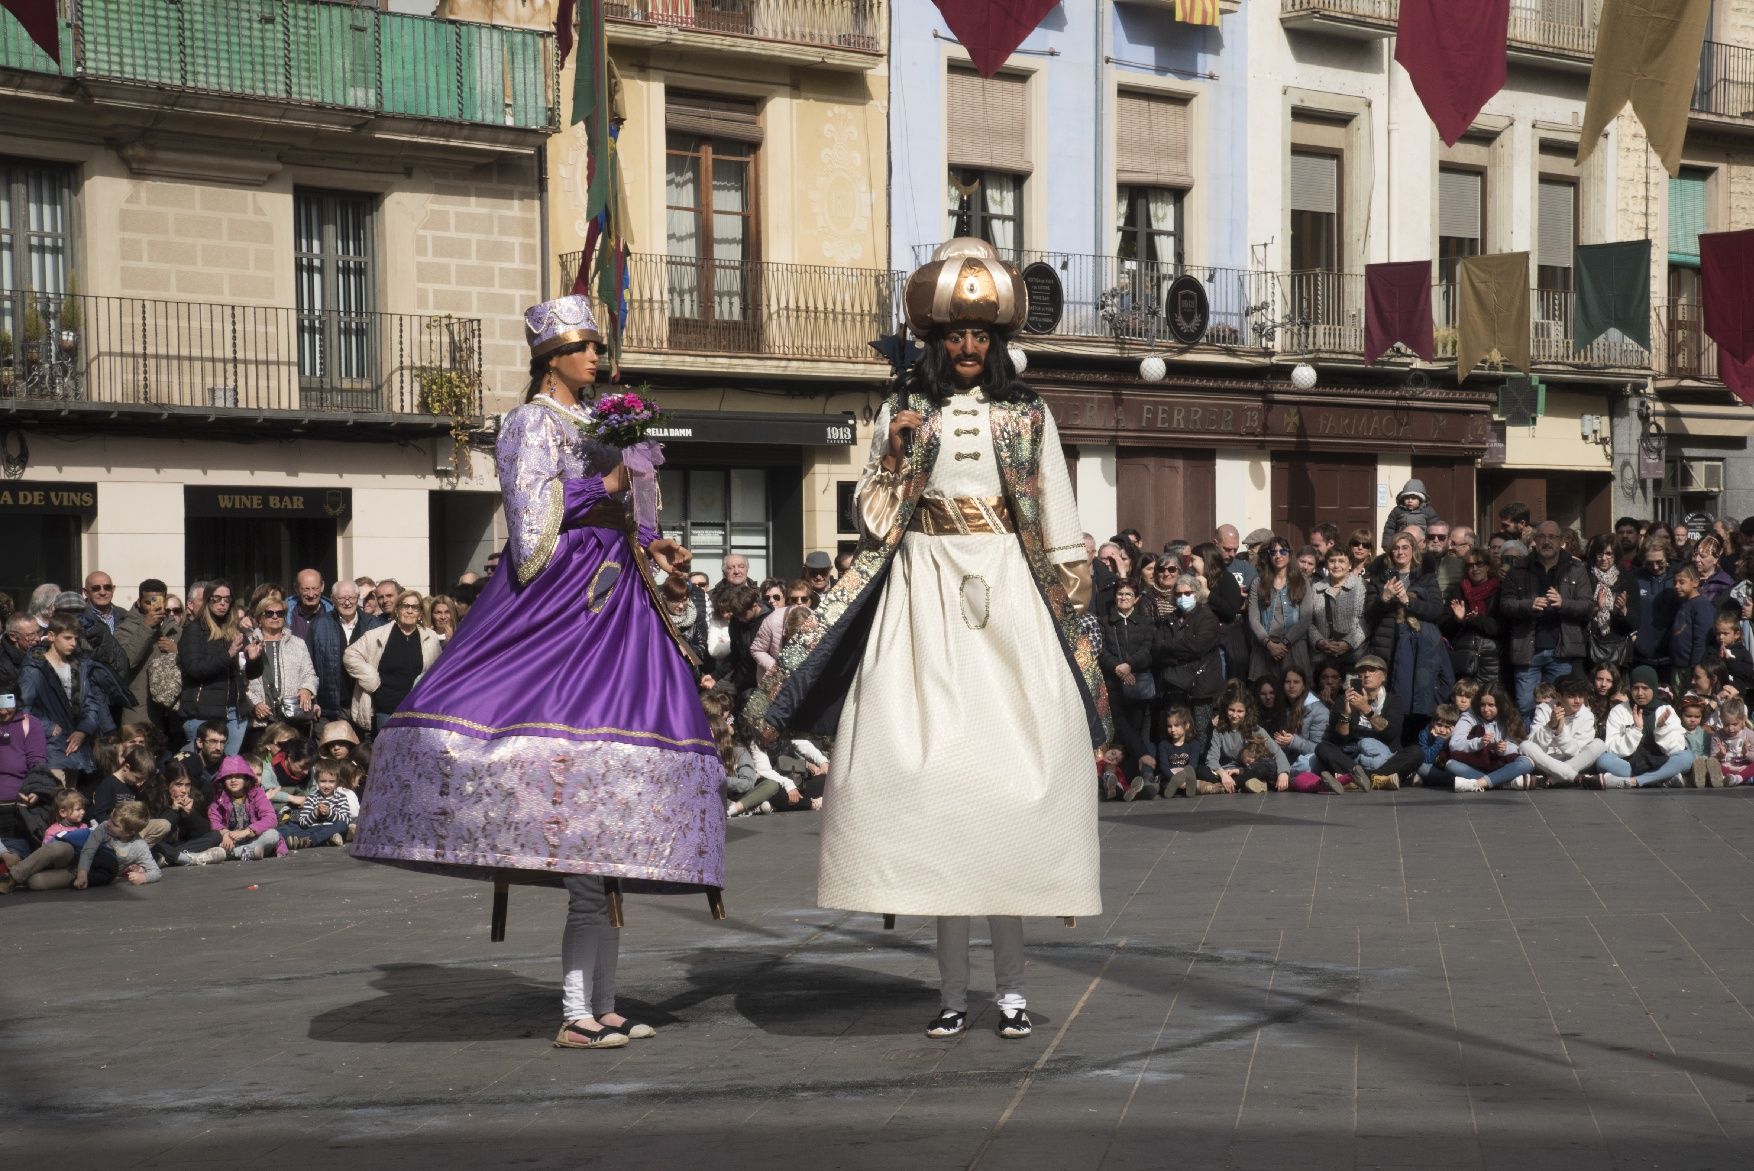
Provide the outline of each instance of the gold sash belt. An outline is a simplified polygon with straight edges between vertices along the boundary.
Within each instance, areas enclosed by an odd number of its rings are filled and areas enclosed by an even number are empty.
[[[910,521],[910,530],[928,535],[960,535],[1016,532],[1005,497],[928,497],[922,498],[916,506]]]

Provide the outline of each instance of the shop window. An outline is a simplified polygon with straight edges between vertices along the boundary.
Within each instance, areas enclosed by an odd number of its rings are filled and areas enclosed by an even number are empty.
[[[717,581],[720,575],[719,563],[728,555],[739,554],[749,559],[751,581],[758,582],[769,575],[773,559],[773,536],[767,470],[759,468],[665,468],[660,471],[662,499],[660,525],[666,535],[676,539],[692,552],[695,566]]]

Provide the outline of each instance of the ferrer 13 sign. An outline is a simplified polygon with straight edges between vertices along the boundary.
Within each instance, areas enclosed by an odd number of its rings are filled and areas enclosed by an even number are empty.
[[[1182,275],[1170,284],[1165,296],[1165,315],[1167,327],[1172,337],[1183,345],[1196,345],[1202,340],[1209,326],[1210,314],[1209,298],[1203,284],[1194,276]]]

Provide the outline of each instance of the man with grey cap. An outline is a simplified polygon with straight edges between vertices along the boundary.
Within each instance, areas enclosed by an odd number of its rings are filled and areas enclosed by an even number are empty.
[[[808,554],[804,561],[801,575],[820,596],[831,584],[833,572],[833,560],[828,552],[817,550]]]
[[[1423,763],[1423,753],[1416,740],[1403,747],[1403,726],[1407,708],[1405,700],[1387,687],[1387,663],[1376,655],[1365,655],[1356,662],[1356,676],[1348,676],[1346,688],[1332,710],[1327,738],[1315,748],[1323,785],[1337,794],[1350,787],[1365,790],[1379,787],[1395,789]]]

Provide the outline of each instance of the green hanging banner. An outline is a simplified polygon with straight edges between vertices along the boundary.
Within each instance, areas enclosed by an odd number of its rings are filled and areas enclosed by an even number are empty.
[[[1650,289],[1652,256],[1650,239],[1578,246],[1575,251],[1576,292],[1573,319],[1573,345],[1578,351],[1588,346],[1610,329],[1617,329],[1628,339],[1648,351],[1650,347],[1651,318]]]

